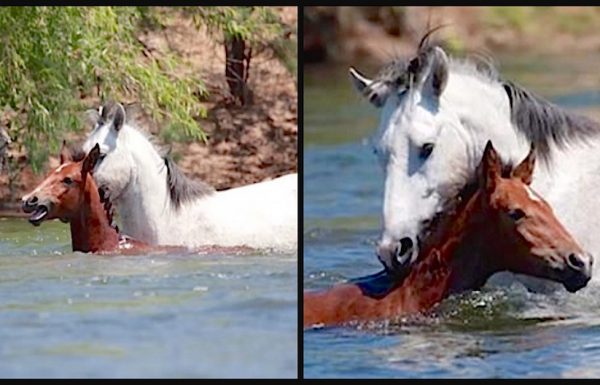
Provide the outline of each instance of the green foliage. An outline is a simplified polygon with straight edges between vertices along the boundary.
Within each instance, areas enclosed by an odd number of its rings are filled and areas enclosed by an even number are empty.
[[[589,33],[595,27],[598,20],[598,14],[597,7],[587,7],[586,11],[571,14],[565,13],[560,13],[556,12],[556,17],[557,27],[564,32],[576,35],[581,35]]]
[[[283,27],[274,11],[267,7],[225,7],[193,7],[193,18],[197,25],[204,25],[214,31],[223,32],[225,38],[232,38],[237,37],[252,43],[258,43],[264,40],[271,40],[277,37]]]
[[[234,7],[225,6],[221,7],[190,7],[186,9],[191,15],[197,27],[205,26],[214,34],[221,34],[224,40],[235,38],[240,38],[255,49],[270,49],[292,74],[295,75],[297,70],[297,31],[286,30],[286,26],[279,17],[272,7],[249,6],[241,7]]]
[[[147,52],[144,56],[143,46],[135,36],[140,24],[154,20],[150,10],[141,7],[0,7],[0,34],[2,41],[0,45],[0,105],[4,110],[4,117],[9,116],[8,125],[10,136],[26,147],[33,169],[38,171],[48,157],[49,152],[56,153],[59,145],[67,132],[79,130],[82,125],[80,118],[83,107],[80,95],[98,89],[101,99],[128,100],[140,101],[143,109],[156,121],[167,122],[166,131],[178,132],[174,137],[182,136],[204,140],[206,136],[193,118],[207,114],[195,95],[206,93],[200,80],[190,77],[182,79],[176,78],[171,71],[178,63],[175,57],[168,56],[157,61]]]
[[[534,36],[538,35],[544,36],[550,33],[563,32],[567,34],[575,36],[587,34],[596,24],[600,11],[599,7],[573,7],[569,9],[562,7],[535,7],[531,6],[509,7],[486,7],[485,20],[491,27],[511,28],[516,30],[521,33],[525,33]]]
[[[295,78],[297,71],[297,38],[291,38],[289,39],[275,39],[270,43],[270,47],[276,57]],[[296,36],[295,32],[292,36]]]

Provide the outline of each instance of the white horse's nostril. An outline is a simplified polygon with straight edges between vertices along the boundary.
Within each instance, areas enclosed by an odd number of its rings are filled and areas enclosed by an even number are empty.
[[[397,253],[398,257],[401,257],[408,253],[412,248],[413,247],[413,243],[412,239],[408,237],[403,237],[399,242],[400,249],[397,249]]]
[[[378,259],[389,272],[400,272],[405,271],[405,267],[414,261],[415,252],[414,247],[415,245],[411,237],[405,237],[399,240],[395,239],[383,239],[378,245],[376,251]]]
[[[395,260],[395,254],[394,254],[396,247],[386,242],[380,242],[377,246],[376,251],[377,257],[380,262],[384,265],[385,269],[389,271],[393,271],[397,263]]]

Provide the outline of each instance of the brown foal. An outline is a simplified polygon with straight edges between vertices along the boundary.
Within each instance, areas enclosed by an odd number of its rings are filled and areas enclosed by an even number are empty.
[[[135,252],[150,246],[120,234],[112,223],[111,203],[106,199],[102,199],[97,186],[92,176],[92,171],[101,154],[98,144],[81,160],[75,161],[64,143],[60,156],[60,166],[50,172],[45,180],[38,185],[33,191],[22,198],[22,209],[27,213],[31,213],[29,220],[34,225],[40,225],[42,221],[57,218],[64,222],[70,222],[73,251],[90,252],[110,252],[119,250]]]
[[[561,282],[568,291],[574,292],[584,287],[591,277],[591,258],[583,258],[584,252],[553,214],[552,207],[530,188],[535,159],[533,148],[522,162],[504,178],[502,162],[489,141],[477,170],[477,179],[464,188],[435,222],[435,229],[426,237],[416,262],[403,277],[393,277],[382,273],[335,286],[324,292],[304,292],[304,327],[329,326],[348,322],[384,319],[410,313],[423,312],[453,293],[480,288],[493,273],[505,270]]]

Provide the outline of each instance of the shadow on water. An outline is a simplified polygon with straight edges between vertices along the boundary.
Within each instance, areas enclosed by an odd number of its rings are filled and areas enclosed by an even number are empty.
[[[595,377],[600,375],[600,287],[593,284],[573,295],[562,290],[546,293],[530,293],[519,283],[502,284],[499,280],[486,285],[482,290],[450,297],[425,314],[384,321],[304,331],[304,374],[306,378],[457,377]],[[374,246],[379,234],[383,176],[371,149],[370,139],[378,120],[378,111],[356,95],[351,87],[345,67],[311,67],[305,72],[304,185],[304,289],[322,289],[343,281],[377,272],[381,267],[374,254]],[[596,71],[597,56],[553,58],[522,57],[498,58],[502,75],[561,105],[600,120],[600,72]],[[363,73],[374,74],[373,68],[365,68]]]

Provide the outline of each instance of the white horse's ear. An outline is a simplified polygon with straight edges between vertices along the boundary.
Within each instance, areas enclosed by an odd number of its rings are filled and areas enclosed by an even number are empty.
[[[110,100],[105,102],[99,107],[99,114],[102,121],[105,122],[108,120],[110,114],[114,107],[114,102]]]
[[[353,85],[358,92],[362,94],[364,92],[365,88],[371,85],[373,81],[367,78],[361,74],[355,69],[353,67],[349,67],[349,72],[351,79]]]
[[[371,80],[365,77],[352,67],[349,70],[352,82],[356,90],[363,96],[368,99],[368,101],[376,107],[382,107],[390,93],[391,89],[385,82]]]
[[[89,109],[85,111],[85,120],[86,124],[88,124],[93,128],[95,128],[97,123],[100,119],[100,114],[98,110],[99,109]]]
[[[125,110],[123,106],[119,103],[117,103],[114,109],[115,110],[113,118],[113,127],[118,133],[122,127],[125,121]]]
[[[423,92],[438,100],[446,86],[448,79],[448,58],[444,51],[439,47],[435,46],[427,54],[429,63],[429,67],[427,77],[424,82],[423,88]]]

